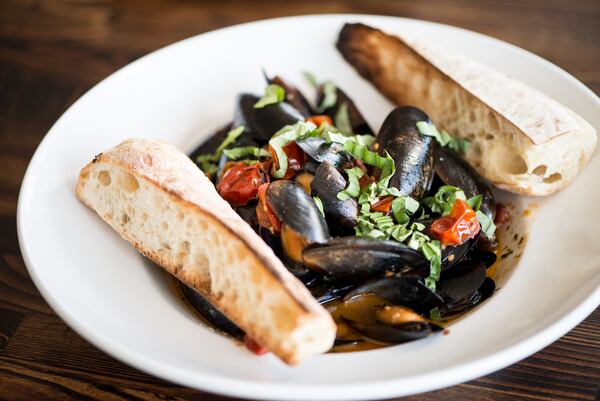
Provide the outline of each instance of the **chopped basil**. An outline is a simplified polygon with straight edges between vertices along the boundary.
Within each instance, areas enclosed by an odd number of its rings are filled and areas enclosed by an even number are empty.
[[[313,199],[322,216],[325,217],[322,200],[317,196],[313,196]]]
[[[275,171],[274,176],[276,178],[283,178],[287,170],[288,164],[287,156],[283,149],[283,147],[287,145],[296,139],[309,133],[317,127],[312,123],[299,121],[293,125],[289,125],[284,127],[280,130],[270,139],[269,144],[272,147],[276,154],[279,168]]]
[[[364,171],[357,167],[353,167],[352,169],[344,169],[348,175],[348,183],[347,188],[337,194],[337,199],[344,201],[352,197],[357,197],[360,192],[360,187],[359,182],[360,178],[364,175]]]
[[[440,312],[438,308],[437,307],[432,309],[429,312],[429,316],[430,320],[439,321],[441,321],[442,320]]]
[[[480,211],[477,211],[476,214],[477,219],[479,222],[481,226],[481,230],[483,231],[487,238],[492,239],[494,235],[496,227],[492,219],[491,219],[484,213]]]
[[[204,172],[206,174],[210,175],[214,175],[217,171],[217,166],[216,164],[221,156],[225,148],[234,143],[240,135],[245,131],[243,125],[231,130],[227,133],[226,137],[213,154],[206,154],[200,155],[196,158],[196,162]]]
[[[397,222],[401,224],[405,224],[409,222],[410,216],[416,212],[419,207],[419,202],[412,198],[408,196],[400,196],[392,201],[391,207],[395,218]]]
[[[466,202],[474,211],[478,211],[480,208],[482,201],[483,196],[481,195],[476,195],[466,200]]]
[[[344,144],[349,141],[355,142],[359,144],[359,145],[370,146],[375,142],[375,137],[371,135],[346,135],[343,133],[338,131],[334,128],[328,125],[322,133],[322,137],[329,142],[334,142]]]
[[[355,159],[359,159],[365,163],[376,167],[381,170],[380,180],[377,184],[377,187],[380,192],[387,189],[389,182],[395,171],[395,166],[394,161],[386,151],[386,157],[383,157],[374,152],[368,150],[367,146],[351,141],[347,141],[344,145],[344,150],[351,154]]]
[[[265,89],[265,93],[254,106],[254,108],[262,108],[268,105],[276,104],[282,102],[285,98],[285,92],[284,88],[276,84],[269,84]]]
[[[459,153],[466,154],[469,149],[471,144],[469,140],[468,139],[454,138],[448,143],[448,147],[454,150]]]
[[[334,117],[334,125],[341,131],[352,135],[353,131],[348,110],[348,106],[346,102],[343,102],[339,107]]]
[[[233,160],[237,160],[248,156],[252,156],[256,158],[265,157],[271,157],[271,153],[264,149],[256,147],[250,146],[245,147],[240,147],[229,149],[224,149],[223,152],[229,159]]]
[[[315,76],[311,72],[305,71],[302,74],[305,79],[311,86],[315,88],[318,86],[318,82]]]
[[[337,100],[337,86],[331,81],[329,80],[324,83],[322,87],[323,93],[323,98],[320,104],[317,108],[317,112],[322,113],[327,109],[332,107],[336,104]]]
[[[439,132],[434,124],[430,122],[426,121],[420,121],[416,123],[418,131],[423,135],[434,137],[441,146],[447,146],[452,149],[458,152],[463,154],[467,152],[470,146],[470,141],[466,139],[457,138],[453,138],[445,129]]]
[[[443,216],[449,214],[456,200],[459,199],[466,201],[466,197],[461,188],[446,185],[439,188],[436,194],[432,197],[423,198],[422,203],[429,208],[432,212],[441,214]]]

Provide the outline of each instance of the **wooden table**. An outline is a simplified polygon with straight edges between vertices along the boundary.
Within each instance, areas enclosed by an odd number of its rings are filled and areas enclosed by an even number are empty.
[[[68,400],[177,399],[202,400],[227,399],[174,385],[143,373],[121,363],[92,346],[64,324],[45,303],[29,277],[20,254],[16,231],[16,209],[19,187],[30,157],[53,122],[82,94],[108,74],[151,51],[186,37],[232,24],[277,16],[319,13],[374,13],[425,19],[459,26],[497,37],[532,51],[564,68],[596,92],[600,94],[600,1],[552,1],[540,0],[478,1],[474,0],[444,1],[347,1],[315,0],[299,2],[143,1],[136,2],[3,0],[0,4],[0,393],[0,400]],[[574,330],[551,346],[521,362],[491,375],[454,387],[408,398],[418,400],[600,400],[600,312],[599,308]]]

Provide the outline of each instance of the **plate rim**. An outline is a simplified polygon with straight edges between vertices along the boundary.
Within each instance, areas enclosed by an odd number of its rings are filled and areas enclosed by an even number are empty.
[[[74,102],[52,125],[37,147],[29,163],[19,191],[17,209],[17,234],[24,263],[35,286],[53,311],[75,331],[87,341],[116,359],[149,374],[184,386],[235,397],[250,398],[302,400],[309,399],[372,399],[414,394],[435,390],[464,382],[496,371],[527,357],[550,344],[571,330],[597,308],[600,303],[600,287],[596,288],[587,298],[561,318],[536,334],[500,350],[466,363],[427,373],[382,380],[340,385],[276,383],[272,382],[266,383],[205,373],[201,375],[190,373],[176,366],[128,351],[125,347],[81,324],[59,305],[42,280],[32,262],[29,246],[25,241],[26,235],[24,201],[32,185],[33,171],[42,153],[49,145],[65,117],[72,112],[73,108],[109,81],[146,59],[162,51],[182,45],[199,37],[205,37],[244,27],[285,20],[318,19],[373,19],[410,21],[460,31],[490,40],[501,46],[531,58],[553,70],[580,90],[600,108],[600,98],[587,86],[563,69],[549,61],[523,48],[493,37],[463,28],[441,23],[418,19],[383,15],[352,13],[348,14],[328,13],[263,19],[233,25],[201,33],[170,44],[155,50],[118,69],[99,81]],[[406,382],[412,382],[410,391],[397,391]],[[415,386],[414,380],[417,376],[421,382]]]

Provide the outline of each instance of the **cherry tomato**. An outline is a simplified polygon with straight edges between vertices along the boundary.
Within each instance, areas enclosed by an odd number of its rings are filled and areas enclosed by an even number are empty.
[[[257,217],[259,222],[259,225],[266,228],[270,230],[274,233],[277,233],[281,231],[281,222],[275,215],[268,203],[266,193],[269,185],[270,184],[266,183],[261,185],[258,189],[258,198],[259,202],[256,208]]]
[[[318,127],[325,123],[329,125],[333,125],[333,121],[330,116],[326,115],[315,115],[308,117],[306,120],[307,122],[311,122],[317,126]]]
[[[449,215],[439,218],[432,223],[431,229],[431,233],[445,245],[459,245],[469,239],[474,237],[480,230],[480,225],[472,208],[463,200],[457,199],[454,204],[452,209]]]
[[[389,211],[391,207],[392,202],[395,198],[392,196],[388,196],[381,199],[377,202],[372,205],[371,206],[371,211],[377,212],[381,212],[385,214],[387,214]]]
[[[247,165],[243,162],[236,162],[225,171],[220,181],[217,185],[217,189],[222,198],[235,206],[240,206],[245,205],[251,200],[256,198],[259,186],[264,182],[260,164],[256,163],[251,165]]]
[[[244,338],[244,343],[248,350],[252,352],[257,355],[262,355],[268,353],[269,351],[267,348],[262,346],[257,343],[252,339],[249,336],[245,335]]]
[[[290,179],[295,176],[297,172],[301,170],[304,164],[305,160],[305,155],[301,148],[297,145],[295,141],[293,141],[282,148],[287,156],[288,162],[288,166],[285,174],[282,179]],[[269,151],[272,155],[273,165],[272,170],[273,174],[279,168],[279,164],[277,156],[274,149],[269,145]]]

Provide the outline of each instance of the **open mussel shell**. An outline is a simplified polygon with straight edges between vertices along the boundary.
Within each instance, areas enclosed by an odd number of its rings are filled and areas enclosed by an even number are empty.
[[[442,307],[444,303],[443,299],[437,294],[426,287],[422,278],[408,273],[406,274],[396,274],[390,277],[382,277],[370,280],[362,284],[348,293],[344,298],[345,301],[351,298],[365,294],[374,294],[384,299],[394,305],[399,305],[407,307],[418,313],[429,313],[430,309]]]
[[[270,206],[277,217],[283,223],[296,232],[310,243],[325,243],[330,237],[326,221],[321,214],[312,197],[305,192],[301,185],[292,181],[286,180],[279,180],[270,184],[267,193],[267,198]]]
[[[342,298],[351,290],[356,286],[356,284],[348,281],[333,281],[323,277],[320,277],[311,282],[309,286],[310,292],[317,301],[322,304]]]
[[[451,268],[443,272],[437,286],[437,292],[444,300],[449,305],[457,304],[471,297],[482,285],[486,277],[486,268],[484,264],[480,262],[472,260],[466,260],[455,265]]]
[[[378,342],[389,343],[400,343],[425,337],[440,329],[437,325],[431,323],[409,308],[404,306],[394,305],[377,295],[364,293],[345,298],[342,305],[338,308],[338,312],[345,323],[367,339]]]
[[[435,151],[434,160],[434,167],[436,173],[446,185],[450,185],[458,187],[462,189],[468,198],[478,195],[482,195],[482,201],[480,210],[493,220],[496,208],[495,200],[490,185],[478,173],[475,169],[454,150],[446,147],[437,147]]]
[[[496,285],[493,279],[486,277],[479,289],[468,298],[456,304],[450,305],[450,304],[440,310],[442,317],[445,317],[462,314],[470,310],[492,296],[496,289]]]
[[[347,108],[349,120],[353,133],[357,134],[366,135],[366,134],[373,135],[373,132],[351,98],[343,91],[339,88],[336,88],[336,103],[332,106],[324,110],[323,113],[331,117],[334,122],[341,106],[345,104]],[[319,85],[317,89],[317,105],[321,104],[324,96],[323,85]]]
[[[179,289],[185,301],[204,319],[215,328],[235,338],[242,339],[245,333],[221,312],[212,305],[204,296],[180,282],[178,282]]]
[[[283,102],[273,104],[260,108],[254,108],[260,97],[250,94],[240,94],[237,99],[235,114],[234,113],[233,127],[244,126],[247,133],[254,139],[259,141],[263,144],[269,141],[274,134],[286,125],[292,125],[299,121],[304,121],[304,116],[289,103]]]
[[[402,270],[409,270],[416,266],[427,263],[425,258],[418,252],[396,241],[374,239],[351,236],[334,238],[323,244],[316,244],[305,248],[302,254],[304,263],[309,267],[336,277],[342,278],[352,281],[362,280],[371,277],[382,274],[388,271],[392,272]]]
[[[339,192],[344,190],[347,184],[346,180],[340,172],[330,163],[325,161],[316,169],[314,177],[311,183],[311,192],[313,196],[317,196],[321,199],[326,219],[330,227],[340,228],[342,232],[346,229],[351,229],[357,224],[358,206],[356,199],[352,198],[342,201],[337,196]]]
[[[285,93],[285,101],[290,104],[300,112],[304,117],[308,117],[315,113],[313,113],[309,103],[299,89],[278,75],[271,77],[268,76],[264,70],[263,72],[266,80],[268,84],[275,84],[280,86],[284,89]]]
[[[327,162],[338,168],[351,163],[351,159],[349,154],[343,150],[343,145],[334,142],[328,143],[325,139],[318,137],[304,137],[296,140],[296,142],[301,149],[312,159],[320,163]]]
[[[434,143],[432,137],[423,135],[418,130],[416,124],[421,121],[430,122],[429,117],[421,110],[413,107],[405,106],[394,109],[386,118],[377,136],[381,156],[387,151],[395,162],[395,173],[390,180],[389,186],[398,188],[402,195],[408,195],[419,200],[428,190],[431,185],[433,177],[433,157]]]

